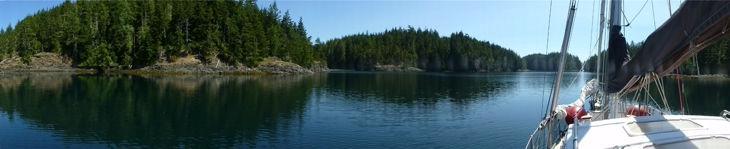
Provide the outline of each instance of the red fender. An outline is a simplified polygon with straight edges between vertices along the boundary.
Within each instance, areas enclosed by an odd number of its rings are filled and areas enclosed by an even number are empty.
[[[587,115],[587,112],[581,107],[574,106],[570,106],[565,108],[566,113],[566,117],[564,118],[567,124],[572,124],[574,123],[574,119],[579,119],[584,116]]]
[[[646,106],[641,106],[635,105],[627,108],[626,114],[628,115],[635,116],[646,116],[650,115]]]

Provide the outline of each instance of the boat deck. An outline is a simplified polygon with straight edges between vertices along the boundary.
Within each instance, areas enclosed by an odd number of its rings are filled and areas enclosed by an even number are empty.
[[[566,148],[727,148],[730,144],[730,125],[730,121],[720,117],[708,116],[672,115],[657,115],[653,116],[617,118],[602,120],[585,120],[569,126],[565,136],[561,141],[559,147]]]

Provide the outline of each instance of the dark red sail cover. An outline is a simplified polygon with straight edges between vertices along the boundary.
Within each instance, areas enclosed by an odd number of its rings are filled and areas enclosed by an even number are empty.
[[[705,1],[689,0],[684,2],[678,10],[660,27],[647,37],[643,45],[636,55],[619,69],[616,73],[609,74],[609,79],[606,90],[611,93],[619,91],[626,86],[629,92],[642,85],[637,83],[629,84],[629,80],[634,76],[638,76],[653,72],[661,76],[668,74],[679,66],[690,57],[711,44],[722,36],[726,36],[730,30],[730,0],[717,0]]]

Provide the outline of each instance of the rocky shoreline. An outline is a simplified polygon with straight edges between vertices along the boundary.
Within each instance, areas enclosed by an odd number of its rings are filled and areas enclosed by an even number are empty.
[[[149,66],[137,69],[111,69],[101,70],[80,68],[74,67],[71,59],[54,53],[47,53],[39,53],[31,57],[29,63],[24,63],[21,58],[16,56],[0,61],[0,72],[62,72],[85,73],[111,73],[134,74],[311,74],[317,72],[329,71],[325,65],[315,63],[312,68],[306,68],[294,63],[283,61],[277,58],[267,58],[260,62],[257,66],[252,68],[242,65],[228,65],[222,62],[204,63],[193,56],[179,58],[171,62],[162,62]]]
[[[424,70],[414,67],[410,67],[398,65],[376,65],[375,67],[375,71],[392,72],[421,72]]]
[[[93,73],[97,71],[90,69],[77,68],[73,67],[71,59],[52,53],[39,53],[30,57],[29,63],[24,63],[20,57],[16,56],[12,56],[6,59],[0,60],[0,72],[59,72],[64,72],[87,73]]]

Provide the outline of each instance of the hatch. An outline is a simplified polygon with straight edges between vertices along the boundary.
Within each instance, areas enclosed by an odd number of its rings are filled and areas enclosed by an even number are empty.
[[[664,120],[660,121],[640,122],[631,122],[626,124],[625,128],[627,132],[630,136],[638,136],[650,134],[670,132],[683,130],[700,129],[704,127],[690,120],[679,119],[677,120]]]

